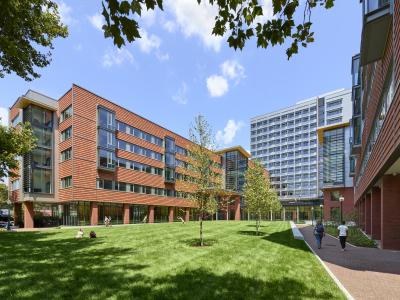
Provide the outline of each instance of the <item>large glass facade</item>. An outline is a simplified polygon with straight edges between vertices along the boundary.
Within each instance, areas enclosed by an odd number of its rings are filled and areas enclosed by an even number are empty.
[[[323,153],[323,182],[324,186],[344,186],[345,174],[345,139],[344,128],[339,128],[331,130],[324,132]]]
[[[115,170],[116,160],[115,149],[117,144],[116,140],[115,131],[116,128],[115,113],[103,107],[98,107],[98,135],[97,139],[98,143],[98,167],[104,169],[111,170]]]
[[[32,129],[34,134],[37,139],[37,148],[32,151],[28,154],[24,155],[23,166],[23,184],[24,192],[33,193],[53,193],[53,168],[52,164],[53,154],[53,112],[34,105],[28,105],[23,112],[23,122],[31,122]]]
[[[169,208],[165,206],[155,206],[154,209],[154,221],[155,223],[168,222],[169,220]]]
[[[148,206],[146,205],[130,205],[130,219],[129,217],[130,223],[142,223],[145,219],[146,218],[146,222],[148,222]]]
[[[105,217],[111,218],[111,224],[123,224],[123,205],[121,204],[109,203],[98,203],[98,223],[100,224],[104,224],[104,221]]]
[[[62,210],[63,208],[62,217],[62,223],[63,225],[72,226],[81,226],[90,225],[90,202],[86,202],[80,201],[82,202],[74,202],[68,203],[63,205]]]
[[[35,228],[40,227],[52,227],[61,225],[61,221],[62,221],[61,217],[62,213],[60,206],[58,204],[44,203],[34,203],[33,210],[34,208],[34,226]]]
[[[167,136],[168,137],[165,137],[165,163],[166,167],[165,170],[165,181],[168,182],[175,182],[175,169],[176,165],[175,156],[176,147],[175,144],[175,140],[172,138]]]
[[[243,188],[245,181],[244,175],[247,169],[247,165],[248,161],[247,157],[246,157],[238,151],[231,151],[225,153],[225,166],[226,170],[225,175],[226,189],[240,192],[243,191]]]

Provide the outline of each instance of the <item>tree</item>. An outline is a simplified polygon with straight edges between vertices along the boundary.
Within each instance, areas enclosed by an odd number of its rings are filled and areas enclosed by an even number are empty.
[[[265,21],[261,0],[197,0],[198,4],[208,3],[217,7],[217,14],[212,34],[219,36],[227,36],[228,45],[236,50],[244,48],[248,40],[254,38],[258,47],[266,48],[270,46],[281,45],[289,40],[289,46],[286,50],[288,60],[293,54],[298,53],[299,45],[305,47],[314,41],[314,33],[311,29],[312,25],[311,19],[312,9],[320,5],[328,9],[333,7],[335,0],[306,0],[304,4],[303,18],[297,23],[295,15],[301,8],[299,0],[272,0],[274,18]],[[68,34],[67,27],[62,24],[58,10],[57,3],[53,0],[2,0],[0,4],[0,77],[4,77],[4,74],[13,72],[28,81],[41,76],[34,71],[34,67],[46,67],[50,62],[51,55],[50,51],[45,54],[38,51],[36,45],[53,50],[52,41],[58,37],[66,38]],[[102,5],[105,22],[103,28],[105,37],[113,40],[114,44],[120,47],[141,37],[137,19],[141,16],[143,10],[163,9],[163,0],[103,0]]]
[[[217,191],[221,189],[221,183],[220,176],[215,173],[212,169],[212,153],[211,151],[214,147],[212,130],[206,119],[201,115],[196,116],[193,125],[189,132],[190,138],[193,143],[189,150],[192,163],[190,168],[196,180],[196,184],[193,193],[191,193],[190,197],[196,204],[199,214],[200,227],[199,234],[199,242],[200,246],[204,246],[203,235],[203,221],[206,215],[215,213],[217,208],[217,203],[216,199],[217,195]]]
[[[280,209],[280,203],[278,199],[276,191],[270,186],[269,178],[266,174],[264,167],[257,161],[252,161],[249,165],[245,175],[244,195],[246,206],[249,212],[256,215],[256,234],[259,235],[259,229],[261,221],[261,216],[268,213],[272,210],[273,211]]]
[[[8,199],[8,189],[6,184],[2,183],[0,183],[0,207],[1,205],[6,203]]]
[[[18,161],[17,157],[26,154],[33,150],[36,146],[36,139],[29,123],[20,124],[16,127],[10,127],[0,126],[0,179],[7,176],[12,177],[18,177],[18,174],[14,172],[18,167]]]
[[[267,20],[263,20],[264,13],[261,1],[255,0],[237,0],[233,1],[221,0],[197,0],[198,4],[203,3],[208,3],[217,7],[218,14],[217,14],[212,34],[220,36],[228,35],[227,41],[229,46],[235,49],[243,49],[247,41],[254,37],[257,41],[257,47],[267,48],[269,45],[274,46],[278,44],[283,44],[288,38],[290,41],[290,46],[286,51],[288,59],[297,52],[299,44],[305,47],[314,41],[314,34],[311,30],[312,23],[311,18],[312,9],[318,6],[323,6],[327,9],[333,7],[335,0],[307,0],[305,1],[302,21],[296,24],[295,19],[295,13],[300,7],[300,0],[272,0],[274,18]],[[105,19],[106,23],[103,27],[105,37],[109,37],[113,39],[114,44],[120,47],[125,44],[125,41],[132,42],[141,37],[138,23],[135,17],[140,16],[144,9],[153,10],[158,8],[163,11],[163,0],[104,0],[102,3],[103,9],[102,13]]]
[[[51,60],[51,52],[43,53],[38,49],[54,49],[52,42],[57,37],[67,37],[68,33],[67,28],[61,22],[56,2],[49,0],[2,0],[0,3],[0,78],[13,72],[25,80],[30,81],[41,76],[34,69],[36,66],[42,68],[48,66]]]

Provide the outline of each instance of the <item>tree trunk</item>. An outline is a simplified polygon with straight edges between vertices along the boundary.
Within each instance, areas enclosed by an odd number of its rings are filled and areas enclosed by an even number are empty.
[[[201,215],[200,218],[200,246],[203,246],[203,219]]]
[[[257,214],[256,221],[256,234],[258,237],[259,233],[259,214]]]

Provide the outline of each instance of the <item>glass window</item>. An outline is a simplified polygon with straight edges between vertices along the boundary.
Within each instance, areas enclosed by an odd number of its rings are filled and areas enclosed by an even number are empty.
[[[61,178],[61,188],[67,188],[72,186],[72,176],[68,176],[68,177]]]
[[[98,164],[100,167],[107,168],[114,168],[115,166],[115,154],[114,152],[102,149],[99,149],[98,152]]]
[[[165,151],[169,153],[175,153],[175,140],[169,137],[165,137],[165,149],[166,149]]]
[[[50,127],[52,127],[52,112],[48,110],[35,106],[31,105],[31,107],[30,105],[32,117],[31,115],[31,122],[33,126]]]
[[[34,168],[39,167],[51,167],[52,153],[50,149],[37,148],[33,150],[32,151],[32,155],[31,155],[33,166]]]
[[[33,126],[32,129],[34,134],[37,139],[37,145],[43,147],[52,147],[52,130],[49,128],[41,127],[37,127]]]
[[[165,153],[165,164],[170,167],[175,167],[175,155],[170,153]]]
[[[61,141],[64,141],[70,138],[72,134],[72,126],[69,127],[63,131],[61,133]]]
[[[41,169],[37,168],[39,169],[32,169],[32,189],[31,191],[35,193],[52,193],[52,171],[48,169]]]
[[[69,119],[72,115],[72,105],[68,106],[62,113],[61,111],[60,118],[60,123],[67,119]]]
[[[172,182],[176,181],[175,180],[175,170],[171,168],[167,168],[169,167],[165,168],[165,181]]]
[[[98,140],[99,146],[106,148],[114,149],[116,145],[115,133],[102,129],[99,129],[99,133]]]
[[[115,114],[112,112],[104,108],[100,107],[98,109],[98,123],[101,127],[110,129],[114,130],[115,128]]]
[[[21,114],[19,112],[16,117],[12,120],[12,126],[15,127],[21,122],[22,122]]]
[[[62,163],[63,161],[71,159],[72,155],[72,148],[69,148],[61,152],[61,156],[60,159]]]

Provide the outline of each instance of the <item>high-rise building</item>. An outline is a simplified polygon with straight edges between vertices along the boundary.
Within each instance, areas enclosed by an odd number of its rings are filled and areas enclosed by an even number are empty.
[[[28,228],[61,225],[95,225],[103,222],[105,216],[111,217],[113,223],[163,222],[174,221],[180,217],[184,219],[196,218],[196,209],[194,202],[188,199],[196,184],[196,176],[190,169],[191,164],[190,149],[193,145],[189,140],[77,85],[73,85],[60,99],[56,100],[31,90],[17,99],[10,109],[10,126],[17,126],[20,121],[29,121],[37,140],[37,148],[20,158],[19,178],[10,178],[10,196],[13,203],[16,222]],[[225,178],[225,189],[230,198],[230,205],[223,208],[228,219],[240,219],[243,181],[249,155],[242,147],[236,147],[216,153],[210,151],[211,170]]]
[[[379,241],[382,248],[400,250],[400,103],[400,96],[399,92],[400,76],[400,1],[394,0],[363,0],[363,18],[360,54],[353,57],[352,69],[353,79],[352,153],[355,164],[354,171],[354,203],[358,212],[360,223],[364,231],[374,239]]]
[[[351,117],[351,90],[342,89],[301,101],[290,107],[255,117],[251,119],[251,154],[253,158],[260,160],[269,171],[271,182],[277,191],[284,208],[284,219],[312,219],[311,212],[315,209],[319,210],[323,195],[321,189],[324,184],[334,184],[349,185],[349,160],[345,158],[345,151],[349,152],[348,146],[349,142],[349,131],[346,127]],[[337,156],[336,165],[324,163],[324,148],[325,155],[335,155],[340,149],[343,153]],[[322,132],[326,129],[325,149],[318,141],[318,132]],[[339,127],[343,129],[332,130]],[[334,174],[334,170],[339,172]]]

